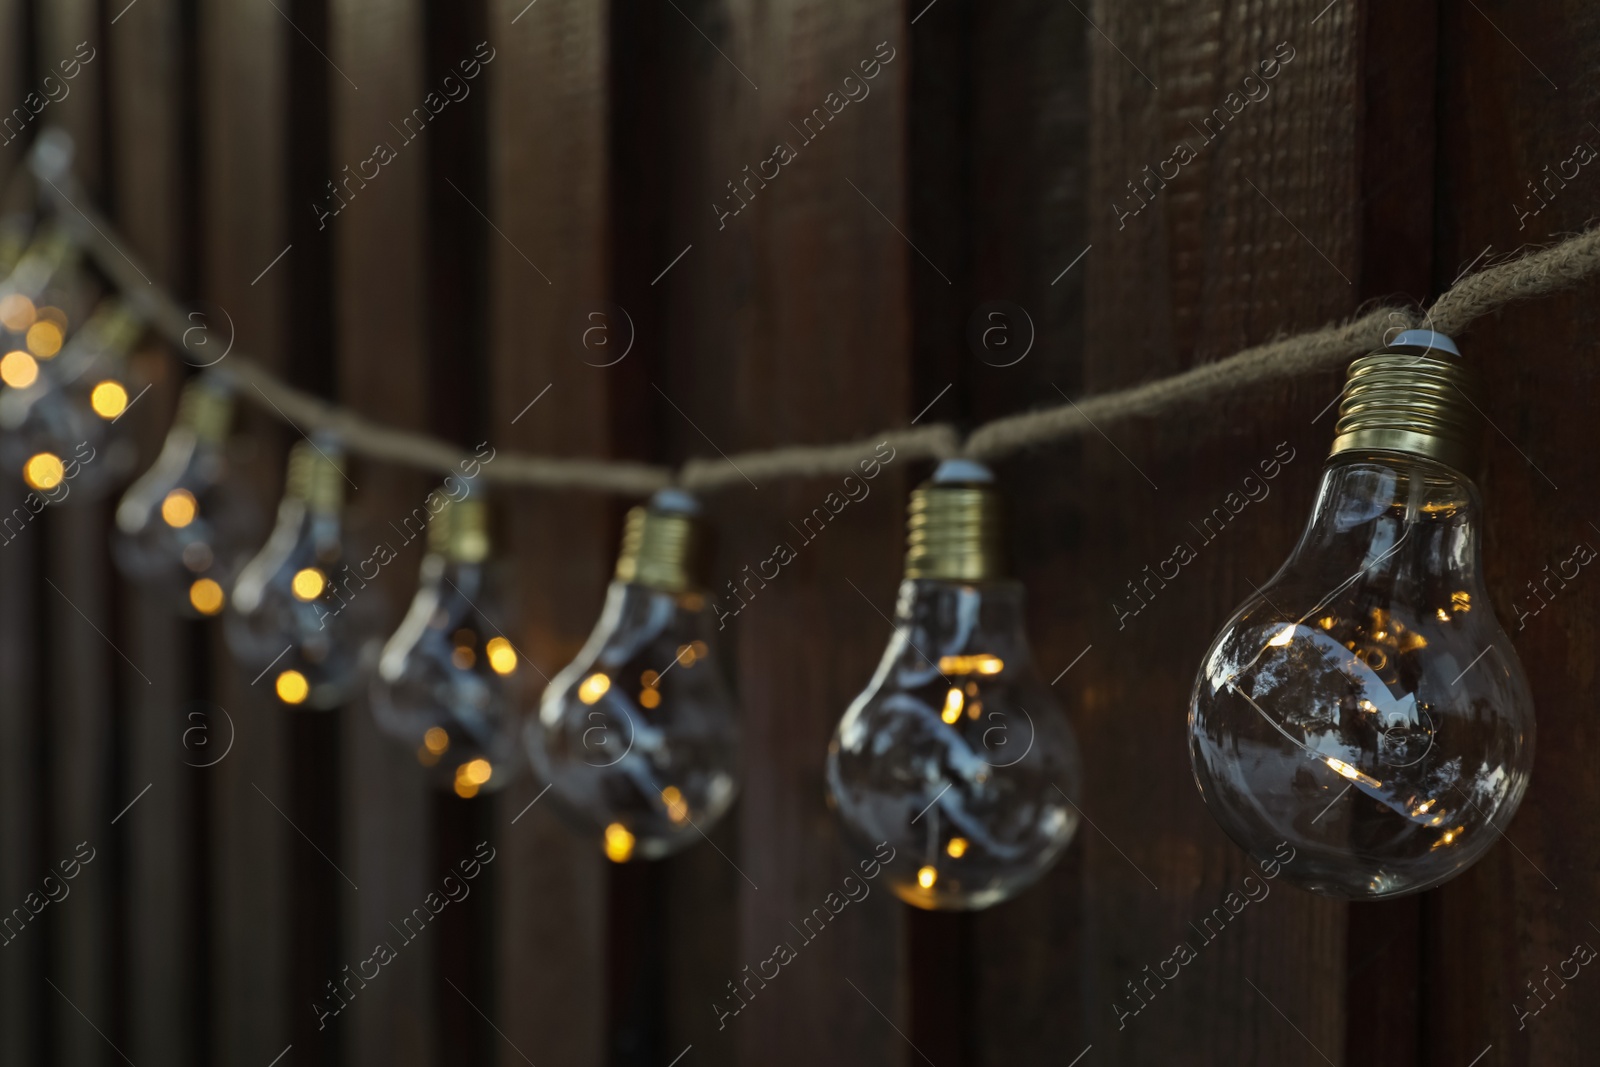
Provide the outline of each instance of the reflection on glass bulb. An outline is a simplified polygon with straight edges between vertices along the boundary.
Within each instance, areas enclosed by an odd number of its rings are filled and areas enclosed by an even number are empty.
[[[228,480],[225,446],[232,413],[232,398],[219,384],[204,378],[190,382],[183,391],[176,420],[154,465],[125,492],[116,512],[117,533],[113,546],[117,564],[128,578],[162,590],[176,608],[190,615],[211,616],[223,610],[226,590],[260,533],[260,513],[253,500]]]
[[[1276,576],[1237,612],[1210,647],[1196,682],[1189,719],[1192,766],[1206,804],[1232,839],[1261,861],[1287,842],[1296,858],[1283,867],[1285,879],[1312,891],[1347,898],[1382,898],[1422,891],[1461,873],[1491,846],[1519,806],[1531,773],[1534,733],[1531,697],[1516,654],[1490,606],[1480,567],[1481,506],[1473,483],[1459,471],[1472,465],[1471,408],[1457,397],[1474,386],[1448,338],[1412,330],[1386,350],[1353,363],[1335,443],[1311,519],[1295,550]]]
[[[1078,789],[1080,774],[1077,744],[1068,721],[1033,667],[1024,627],[1021,584],[1001,576],[998,500],[986,467],[955,460],[941,465],[931,482],[913,492],[906,572],[896,609],[893,636],[870,684],[851,704],[836,728],[826,761],[830,800],[857,841],[867,847],[887,841],[897,857],[884,868],[890,887],[905,902],[927,909],[980,909],[1010,898],[1035,881],[1052,865],[1075,833],[1079,816],[1066,797]]]
[[[699,535],[692,497],[666,490],[629,514],[621,555],[600,621],[577,657],[551,681],[524,733],[534,771],[551,787],[559,810],[585,833],[596,835],[606,856],[616,862],[664,857],[698,840],[724,814],[735,798],[739,730],[733,704],[721,672],[708,598],[698,588],[689,567]]]
[[[291,449],[285,491],[274,530],[261,551],[239,572],[225,629],[230,650],[248,674],[264,670],[273,681],[273,691],[285,705],[325,710],[346,702],[359,682],[363,644],[371,634],[378,593],[345,564],[343,505],[345,480],[342,456],[334,442],[302,440]],[[181,527],[189,515],[189,500],[175,496],[162,507],[170,522]]]
[[[443,502],[429,524],[429,550],[422,563],[419,586],[405,619],[383,648],[371,690],[372,711],[381,729],[404,744],[424,767],[430,768],[437,783],[465,799],[510,783],[520,763],[518,728],[524,680],[516,649],[499,628],[505,616],[494,596],[486,565],[490,550],[486,502],[476,495],[451,494],[449,483],[431,497]]]

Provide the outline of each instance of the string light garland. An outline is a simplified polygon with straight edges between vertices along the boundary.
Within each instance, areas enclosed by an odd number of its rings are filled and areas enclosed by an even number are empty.
[[[989,461],[1036,446],[1069,440],[1123,419],[1152,416],[1250,386],[1328,370],[1382,347],[1402,330],[1424,327],[1455,336],[1476,320],[1511,303],[1557,292],[1600,274],[1600,229],[1598,225],[1546,248],[1531,251],[1462,277],[1426,311],[1387,305],[1327,327],[1261,344],[1172,376],[1065,404],[1003,417],[974,429],[964,440],[951,424],[889,429],[855,442],[792,446],[734,454],[725,459],[692,458],[680,468],[627,461],[543,456],[502,450],[481,475],[489,482],[557,490],[577,490],[643,497],[674,484],[701,494],[745,485],[752,480],[829,475],[853,469],[857,460],[885,440],[906,458],[939,460],[961,456]],[[349,453],[442,474],[453,473],[471,456],[455,446],[426,435],[392,428],[293,388],[249,356],[234,353],[212,371],[235,379],[241,398],[307,432],[335,435]],[[57,203],[62,224],[123,294],[171,344],[183,348],[197,327],[189,312],[160,285],[154,284],[111,235],[113,228],[66,176],[41,188]]]

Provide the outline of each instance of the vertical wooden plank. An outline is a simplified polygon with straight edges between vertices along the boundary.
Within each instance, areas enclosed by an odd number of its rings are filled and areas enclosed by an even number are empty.
[[[1434,894],[1427,915],[1424,1047],[1429,1065],[1468,1061],[1492,1046],[1483,1063],[1520,1064],[1574,1062],[1588,1056],[1600,1034],[1589,948],[1600,945],[1600,877],[1593,862],[1600,834],[1587,815],[1600,799],[1591,756],[1600,740],[1595,719],[1597,614],[1592,567],[1572,563],[1578,545],[1600,546],[1592,503],[1599,474],[1590,445],[1595,393],[1596,287],[1591,282],[1570,293],[1513,308],[1473,325],[1461,340],[1463,351],[1482,363],[1488,384],[1485,413],[1491,423],[1479,485],[1486,502],[1485,563],[1496,613],[1514,641],[1531,684],[1537,719],[1536,764],[1529,794],[1499,843],[1475,867]],[[1557,239],[1592,222],[1600,185],[1592,160],[1600,147],[1591,74],[1600,55],[1600,26],[1591,7],[1566,2],[1533,9],[1482,0],[1474,5],[1440,7],[1436,288],[1443,289],[1489,245],[1485,258]]]
[[[661,262],[641,280],[659,293],[664,368],[654,405],[673,454],[702,456],[794,442],[851,438],[910,419],[910,276],[930,268],[895,230],[907,227],[907,102],[910,63],[902,5],[795,3],[751,7],[693,4],[663,22],[660,51],[684,57],[672,76],[693,78],[692,102],[676,110],[696,116],[673,141],[670,185],[689,205],[669,220]],[[720,602],[737,608],[729,585],[787,541],[797,555],[719,634],[734,661],[744,746],[737,850],[723,849],[737,866],[738,932],[734,969],[697,993],[690,1020],[709,1047],[732,1045],[739,1063],[893,1064],[918,1058],[901,1034],[909,1029],[902,906],[881,888],[842,912],[812,939],[790,926],[822,905],[859,858],[824,801],[823,765],[831,732],[849,701],[866,683],[892,632],[879,612],[891,612],[899,576],[905,493],[912,472],[893,461],[861,500],[811,543],[789,526],[839,488],[835,479],[733,485],[709,502],[720,542],[710,585]],[[733,992],[783,942],[797,954],[767,986],[743,986],[747,1008]],[[775,178],[750,178],[781,142],[794,153]],[[862,83],[862,62],[875,63],[873,79]]]
[[[422,78],[422,5],[414,0],[336,0],[331,9],[332,60],[360,91],[336,74],[327,81],[334,118],[332,180],[346,205],[315,235],[337,249],[339,391],[342,402],[389,425],[427,430],[424,256],[426,153],[434,132],[410,116],[431,88]],[[341,711],[348,768],[343,802],[352,875],[361,893],[347,894],[345,954],[352,959],[367,958],[377,943],[397,941],[389,924],[410,913],[433,890],[428,828],[432,822],[426,781],[412,754],[378,731],[364,697]],[[432,929],[402,949],[402,958],[359,996],[337,1025],[347,1030],[350,1061],[416,1066],[434,1062],[436,1004],[434,974],[442,929]],[[386,597],[385,625],[390,630],[408,603],[422,553],[420,545],[401,542],[390,527],[419,505],[430,487],[416,472],[387,465],[363,464],[359,469],[362,545],[389,543],[399,555],[363,596]],[[381,167],[366,163],[378,144],[390,147],[396,157]],[[317,202],[326,209],[339,207],[324,188]],[[411,118],[398,132],[389,124]],[[293,208],[311,213],[310,203]]]
[[[0,733],[11,741],[0,749],[0,895],[3,920],[34,887],[45,853],[41,837],[42,801],[38,793],[44,772],[38,765],[40,727],[38,623],[42,606],[36,598],[40,530],[26,499],[30,495],[20,479],[7,477],[0,484],[0,668],[6,684],[0,696]],[[19,927],[14,919],[3,928],[4,946],[0,948],[0,1060],[23,1063],[42,1056],[45,997],[54,995],[38,980],[45,947],[40,931]],[[28,89],[30,39],[26,0],[6,0],[0,7],[0,94],[19,103]],[[8,181],[23,159],[28,142],[14,137],[0,149],[0,181]],[[5,269],[21,248],[7,248]]]
[[[935,8],[914,27],[913,167],[920,176],[912,238],[933,257],[942,250],[961,298],[951,300],[937,278],[917,277],[917,410],[939,399],[926,418],[979,422],[1082,391],[1087,178],[1089,89],[1086,49],[1093,30],[1071,6],[1009,2]],[[933,955],[931,981],[918,981],[914,1017],[918,1046],[937,1062],[992,1064],[1074,1059],[1087,1045],[1081,962],[1087,947],[1082,883],[1091,828],[1085,826],[1055,869],[1018,899],[954,924],[941,915],[913,928],[914,953]],[[1087,567],[1083,542],[1092,504],[1075,473],[1082,467],[1081,445],[1015,457],[995,466],[1006,498],[1012,574],[1026,586],[1028,632],[1038,670],[1080,732],[1084,701],[1073,673],[1061,674],[1096,638],[1097,613],[1083,603]]]
[[[123,687],[127,710],[125,783],[130,796],[150,785],[150,790],[120,824],[127,834],[125,921],[128,957],[123,991],[130,1031],[125,1049],[130,1058],[187,1067],[203,1055],[192,1020],[205,995],[193,966],[199,938],[191,815],[198,772],[185,764],[204,763],[225,747],[228,730],[220,715],[186,721],[193,693],[189,655],[192,629],[141,587],[123,583],[118,637],[153,684],[131,677]],[[181,289],[189,280],[182,216],[184,194],[193,192],[182,144],[182,13],[176,0],[147,0],[123,14],[108,35],[106,69],[111,80],[109,124],[113,134],[111,176],[116,223],[145,271],[161,284]],[[153,377],[138,418],[142,463],[154,461],[182,376],[171,358],[154,353],[136,365]]]
[[[492,60],[484,75],[490,91],[488,216],[503,239],[490,239],[492,425],[494,446],[568,455],[601,455],[607,451],[605,379],[571,355],[569,318],[606,286],[607,78],[606,7],[577,0],[544,0],[533,7],[516,0],[493,0],[488,15]],[[541,803],[528,810],[540,788],[525,778],[501,797],[497,833],[499,959],[497,1003],[484,1008],[506,1037],[497,1061],[508,1066],[525,1060],[593,1066],[604,1061],[604,863],[596,842],[573,838]],[[570,494],[519,493],[505,496],[509,548],[515,550],[524,639],[519,643],[546,677],[574,655],[596,620],[616,545],[606,502]]]
[[[1338,387],[1331,374],[1235,396],[1179,418],[1111,427],[1085,444],[1084,480],[1095,510],[1085,541],[1090,652],[1070,675],[1089,772],[1080,805],[1096,826],[1084,828],[1083,1044],[1094,1043],[1096,1062],[1137,1063],[1340,1062],[1344,1054],[1346,906],[1279,886],[1212,940],[1189,928],[1254,869],[1207,815],[1191,778],[1183,722],[1197,664],[1214,631],[1288,553],[1307,512],[1331,427],[1313,420]],[[1355,308],[1363,221],[1359,210],[1360,12],[1355,4],[1321,12],[1275,2],[1172,5],[1140,2],[1086,8],[1098,31],[1089,38],[1091,101],[1089,228],[1085,391],[1101,392],[1183,369],[1280,332],[1313,327]],[[1178,542],[1195,540],[1187,521],[1208,512],[1282,442],[1295,450],[1264,500],[1253,504],[1141,609],[1128,590]],[[1185,941],[1197,952],[1176,980],[1148,992],[1137,984]],[[1196,424],[1230,432],[1195,434]]]
[[[279,369],[286,365],[290,325],[281,253],[292,256],[283,209],[287,41],[294,31],[273,6],[203,0],[199,3],[202,106],[204,298],[228,312],[243,350]],[[269,1060],[290,1044],[291,1010],[310,1011],[289,1001],[290,908],[288,878],[291,847],[307,847],[274,805],[285,809],[290,790],[285,715],[229,661],[218,631],[214,635],[218,702],[230,712],[238,734],[232,754],[216,766],[212,787],[212,966],[215,1008],[213,1062],[233,1066]],[[263,466],[277,467],[279,452],[263,448]],[[270,475],[255,484],[265,500],[275,477]],[[256,434],[267,424],[263,420],[246,422]]]
[[[115,682],[147,685],[136,662],[130,666],[115,643],[106,534],[109,527],[107,503],[103,501],[47,511],[41,526],[44,542],[47,697],[49,716],[48,795],[50,807],[47,851],[52,864],[71,856],[86,841],[103,864],[73,884],[72,911],[45,916],[49,942],[46,976],[57,988],[48,1001],[55,1052],[66,1062],[86,1062],[102,1054],[105,1041],[95,1028],[115,1031],[112,898],[117,850],[113,826],[113,706]],[[103,190],[100,95],[105,67],[103,61],[85,64],[51,120],[74,137],[76,174],[91,194]],[[41,76],[85,48],[102,61],[104,50],[92,0],[69,0],[39,10],[38,67]]]

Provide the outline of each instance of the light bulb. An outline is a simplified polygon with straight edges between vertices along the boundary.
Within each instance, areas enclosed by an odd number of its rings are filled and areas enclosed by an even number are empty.
[[[345,478],[342,453],[332,441],[301,440],[293,446],[275,528],[264,546],[241,570],[233,588],[226,624],[227,641],[236,661],[265,686],[286,706],[325,710],[345,703],[359,684],[363,649],[378,611],[378,591],[346,562],[355,557],[346,549],[343,511]]]
[[[607,857],[617,862],[664,857],[698,840],[728,810],[737,792],[738,725],[731,696],[723,677],[710,604],[692,570],[700,536],[696,502],[684,493],[668,490],[628,514],[622,550],[601,618],[575,660],[552,679],[524,733],[533,769],[551,788],[559,810],[584,833],[593,835]]]
[[[502,787],[512,780],[521,760],[518,729],[525,674],[530,669],[500,626],[505,618],[488,571],[489,545],[487,503],[473,490],[451,494],[449,481],[429,499],[443,502],[428,524],[428,552],[422,561],[419,586],[403,622],[383,647],[371,687],[372,710],[381,729],[404,744],[433,775],[438,784],[465,798]]]
[[[37,456],[53,456],[72,465],[70,476],[63,475],[60,492],[45,495],[53,500],[86,502],[100,499],[129,472],[136,452],[121,416],[131,402],[125,381],[127,353],[142,331],[142,325],[127,304],[114,298],[104,301],[89,320],[73,334],[58,357],[43,365],[29,352],[16,348],[0,357],[0,377],[13,387],[0,394],[0,465],[20,472],[30,487],[44,491],[29,467]]]
[[[112,546],[119,568],[132,580],[157,589],[179,610],[192,616],[214,616],[223,608],[225,592],[261,531],[260,511],[252,499],[229,479],[226,446],[233,405],[232,395],[214,379],[204,377],[188,382],[180,399],[177,416],[155,464],[124,493],[116,512],[117,533]]]
[[[905,578],[900,588],[891,640],[869,685],[844,712],[829,747],[826,772],[830,799],[851,835],[866,849],[888,843],[895,856],[884,868],[889,887],[905,902],[929,910],[977,910],[1015,896],[1049,869],[1074,835],[1079,816],[1067,797],[1077,793],[1081,775],[1077,743],[1065,715],[1034,668],[1024,626],[1022,585],[1003,576],[998,499],[988,468],[968,461],[947,461],[911,497]]]
[[[1357,360],[1350,367],[1332,451],[1310,521],[1292,555],[1270,582],[1241,607],[1209,648],[1196,681],[1188,720],[1193,771],[1207,807],[1232,839],[1259,861],[1281,863],[1285,880],[1318,893],[1347,898],[1382,898],[1422,891],[1459,874],[1490,847],[1513,816],[1528,785],[1533,760],[1534,722],[1530,693],[1513,646],[1497,621],[1480,571],[1480,498],[1469,476],[1483,424],[1475,403],[1476,382],[1448,337],[1428,331],[1407,331],[1388,348]]]

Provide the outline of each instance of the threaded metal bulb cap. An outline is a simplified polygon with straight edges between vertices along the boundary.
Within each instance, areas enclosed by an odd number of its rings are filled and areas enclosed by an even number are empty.
[[[1459,471],[1470,473],[1477,464],[1484,420],[1480,407],[1481,383],[1476,371],[1463,361],[1451,339],[1431,331],[1403,332],[1391,346],[1353,361],[1348,370],[1330,455],[1351,451],[1399,452],[1437,460]]]
[[[304,501],[311,511],[323,514],[337,514],[342,508],[344,501],[344,464],[342,452],[329,442],[319,446],[308,440],[301,440],[291,447],[285,483],[285,497]]]
[[[207,378],[203,377],[189,381],[182,390],[174,425],[192,431],[199,439],[219,445],[225,442],[231,427],[234,407],[233,397],[230,391]]]
[[[942,462],[932,478],[912,492],[908,509],[907,544],[904,573],[907,579],[928,578],[962,581],[980,581],[1004,577],[1005,573],[999,496],[991,474],[985,466],[965,459]]]
[[[630,509],[626,519],[621,549],[615,572],[616,581],[635,583],[671,593],[685,592],[700,585],[695,564],[703,539],[697,505],[689,495],[676,490],[662,490],[647,504]]]
[[[454,562],[475,564],[485,561],[490,554],[489,513],[487,501],[481,497],[469,496],[459,500],[449,499],[441,511],[430,520],[428,534],[429,551]]]

